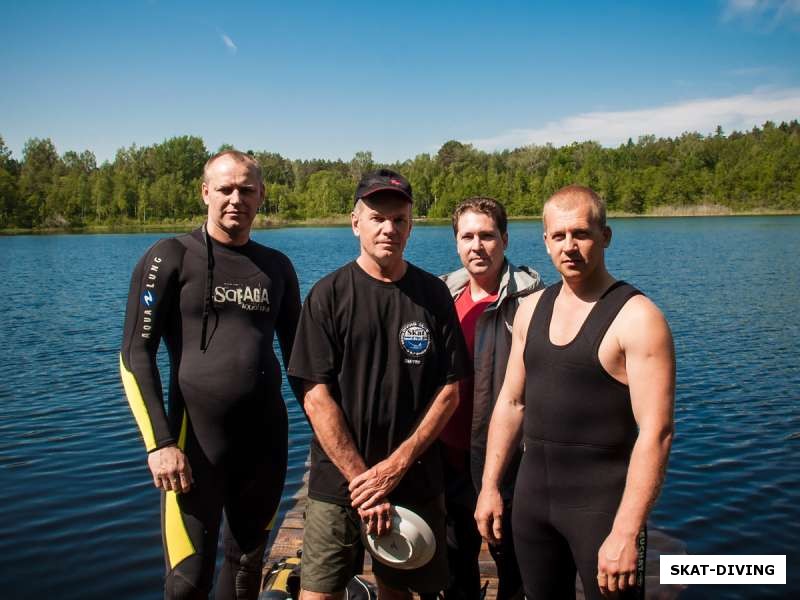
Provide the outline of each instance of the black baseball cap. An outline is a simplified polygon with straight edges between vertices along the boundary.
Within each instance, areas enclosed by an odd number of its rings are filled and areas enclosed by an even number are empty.
[[[409,202],[413,202],[411,185],[403,176],[396,172],[389,169],[381,169],[379,170],[370,172],[363,175],[357,187],[355,194],[355,201],[366,198],[375,193],[381,191],[392,191],[397,193]]]

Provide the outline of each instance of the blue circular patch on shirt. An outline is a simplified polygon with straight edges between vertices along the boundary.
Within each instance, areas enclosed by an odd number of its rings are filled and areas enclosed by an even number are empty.
[[[428,349],[430,345],[430,334],[429,330],[425,324],[420,322],[410,322],[403,325],[400,330],[399,336],[399,340],[402,347],[409,355],[417,357],[423,355]]]

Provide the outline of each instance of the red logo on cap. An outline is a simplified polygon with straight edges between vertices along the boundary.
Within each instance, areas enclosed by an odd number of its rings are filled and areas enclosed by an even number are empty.
[[[390,183],[397,186],[401,186],[402,184],[402,182],[396,179],[390,179]]]

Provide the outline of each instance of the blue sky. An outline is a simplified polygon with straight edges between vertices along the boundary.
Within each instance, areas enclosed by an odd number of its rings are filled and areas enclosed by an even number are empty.
[[[402,160],[423,152],[433,153],[451,138],[491,150],[550,142],[559,145],[591,138],[609,146],[642,134],[677,135],[689,129],[709,133],[720,123],[726,131],[749,128],[764,121],[800,118],[800,0],[733,0],[650,2],[313,2],[201,2],[154,0],[119,2],[2,2],[0,29],[0,134],[18,159],[28,137],[50,137],[59,151],[91,149],[100,161],[113,158],[117,149],[131,144],[148,145],[176,135],[200,135],[211,150],[226,142],[240,148],[278,152],[289,158],[351,158],[356,151],[370,150],[378,161]]]

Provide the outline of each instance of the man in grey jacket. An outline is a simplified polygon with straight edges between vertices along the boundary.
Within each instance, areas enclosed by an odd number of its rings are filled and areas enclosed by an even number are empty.
[[[448,517],[448,557],[451,576],[446,595],[447,599],[472,600],[480,597],[480,578],[478,562],[481,540],[473,516],[485,458],[488,427],[495,401],[502,385],[511,344],[511,329],[520,299],[544,287],[538,273],[526,267],[516,267],[504,257],[508,242],[506,211],[502,204],[493,198],[473,197],[456,206],[452,219],[457,249],[463,268],[442,277],[450,289],[474,367],[474,377],[459,382],[460,405],[440,436],[445,458],[445,494]],[[521,455],[519,450],[506,473],[502,493],[507,506],[504,522],[509,534],[501,544],[489,548],[497,565],[499,584],[498,599],[522,598],[521,581],[510,536],[511,501],[517,468]]]

